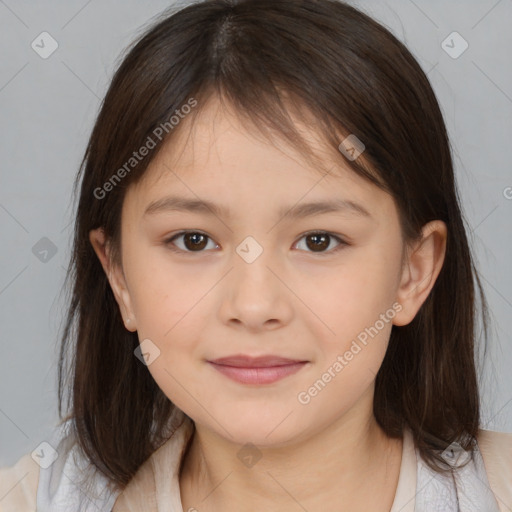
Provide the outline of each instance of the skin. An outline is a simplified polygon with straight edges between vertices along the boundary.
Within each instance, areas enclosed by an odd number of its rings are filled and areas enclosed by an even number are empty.
[[[90,240],[108,277],[128,330],[138,332],[139,340],[150,339],[161,353],[147,368],[167,397],[195,421],[196,430],[180,476],[180,489],[184,512],[193,507],[201,512],[225,510],[287,512],[302,510],[389,511],[394,499],[401,464],[402,441],[389,439],[378,426],[372,412],[375,377],[385,355],[392,325],[402,326],[412,321],[434,284],[444,261],[447,231],[444,223],[436,220],[424,226],[422,240],[409,249],[403,243],[396,206],[391,196],[346,169],[342,155],[322,154],[330,174],[323,176],[293,151],[258,139],[243,127],[233,113],[211,102],[197,120],[186,145],[181,130],[151,163],[143,180],[129,188],[122,209],[122,267],[112,264],[102,229],[91,231]],[[270,354],[309,361],[299,372],[270,385],[248,385],[232,382],[205,361],[238,353],[254,355]],[[402,308],[307,405],[299,402],[298,393],[309,389],[365,329],[372,325],[396,303]],[[278,217],[277,210],[284,205],[343,197],[357,202],[370,211],[371,219],[345,211],[302,218]],[[143,215],[149,203],[171,194],[209,200],[231,209],[232,217],[172,211]],[[175,253],[166,241],[181,230],[198,230],[209,237],[199,251],[182,236],[174,240]],[[248,235],[254,238],[264,251],[249,264],[235,250]],[[313,230],[331,233],[352,244],[342,246],[333,238],[320,250],[303,234]],[[261,458],[251,467],[244,466],[236,454],[247,442],[255,445]],[[303,134],[322,151],[314,132],[302,125]]]

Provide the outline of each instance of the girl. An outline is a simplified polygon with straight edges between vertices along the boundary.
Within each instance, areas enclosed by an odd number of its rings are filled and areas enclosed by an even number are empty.
[[[386,29],[356,9],[336,0],[207,0],[167,14],[133,46],[117,70],[94,127],[76,183],[81,182],[71,267],[73,293],[62,341],[59,372],[59,411],[61,422],[54,437],[1,473],[0,510],[75,511],[352,511],[492,512],[512,510],[512,435],[482,430],[474,351],[476,341],[474,307],[478,290],[486,320],[486,304],[467,242],[444,121],[428,79],[409,51]]]

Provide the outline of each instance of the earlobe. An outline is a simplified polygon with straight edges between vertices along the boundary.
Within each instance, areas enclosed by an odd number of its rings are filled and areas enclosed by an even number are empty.
[[[89,239],[92,246],[101,263],[121,312],[125,325],[126,329],[132,332],[136,331],[136,325],[135,316],[132,309],[130,295],[128,291],[123,273],[121,269],[111,261],[108,244],[103,228],[98,228],[90,231],[89,235]]]
[[[447,229],[445,222],[437,220],[430,222],[423,227],[421,240],[409,249],[402,271],[400,284],[396,301],[402,305],[402,309],[395,317],[393,321],[394,325],[400,326],[409,324],[414,318],[431,291],[443,266],[446,251]]]

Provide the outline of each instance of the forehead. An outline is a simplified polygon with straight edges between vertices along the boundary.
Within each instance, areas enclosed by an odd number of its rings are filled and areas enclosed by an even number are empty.
[[[297,121],[295,125],[313,149],[318,158],[318,162],[307,161],[298,151],[285,144],[277,137],[269,141],[260,133],[240,121],[238,115],[212,101],[202,109],[191,125],[186,118],[180,122],[184,125],[166,141],[158,154],[149,165],[142,180],[128,189],[125,202],[138,210],[139,215],[143,214],[149,202],[179,190],[179,195],[197,199],[213,199],[220,204],[250,207],[253,202],[265,202],[269,204],[292,203],[302,201],[341,200],[366,203],[367,211],[385,207],[391,198],[376,186],[359,176],[346,165],[344,157],[340,154],[333,154],[311,126]]]

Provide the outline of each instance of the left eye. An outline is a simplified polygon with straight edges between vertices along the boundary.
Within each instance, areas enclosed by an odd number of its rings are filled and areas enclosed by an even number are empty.
[[[169,247],[176,252],[203,252],[209,240],[213,243],[213,240],[207,235],[198,231],[182,231],[165,241],[166,245],[179,247],[177,248]],[[319,231],[308,233],[302,236],[300,240],[306,239],[306,247],[312,252],[319,253],[334,252],[349,244],[337,236],[327,232]],[[339,243],[335,248],[328,251],[326,250],[331,244],[332,239]],[[180,247],[174,241],[183,237],[184,247]],[[219,246],[214,243],[214,246]]]
[[[304,238],[306,239],[306,247],[314,249],[311,252],[330,253],[335,252],[339,250],[348,244],[343,240],[339,237],[330,233],[321,231],[319,232],[313,232],[305,234],[301,239]],[[329,251],[323,250],[330,246],[330,240],[335,240],[340,244],[333,249]]]

